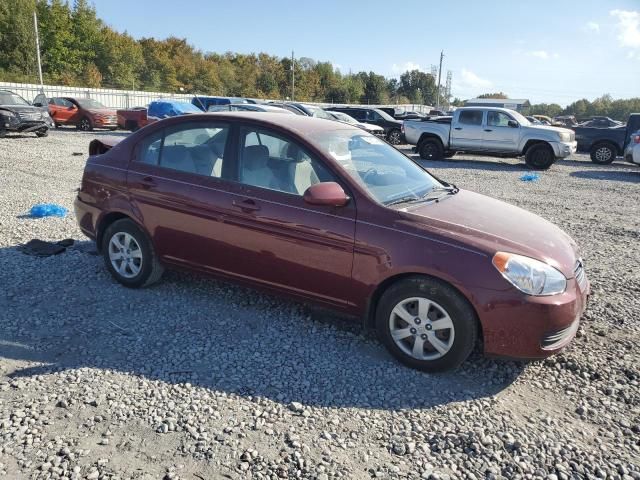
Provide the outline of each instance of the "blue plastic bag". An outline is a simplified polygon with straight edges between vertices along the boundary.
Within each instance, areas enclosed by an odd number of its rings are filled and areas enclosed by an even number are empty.
[[[32,207],[30,211],[30,216],[34,218],[39,218],[51,216],[64,217],[67,213],[67,209],[59,205],[55,204],[37,204]]]
[[[521,181],[529,182],[533,182],[538,180],[539,179],[539,175],[535,173],[525,173],[527,174],[523,174],[520,178]]]

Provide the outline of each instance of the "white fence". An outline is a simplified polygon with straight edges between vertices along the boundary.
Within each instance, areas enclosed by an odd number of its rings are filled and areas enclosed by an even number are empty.
[[[11,90],[32,102],[38,94],[43,93],[48,97],[64,96],[86,98],[92,98],[111,108],[123,108],[142,107],[146,106],[152,101],[160,99],[178,99],[190,102],[194,94],[175,94],[164,92],[152,92],[129,90],[60,86],[30,84],[6,82],[0,82],[0,89]],[[387,105],[366,105],[370,107],[395,107],[399,112],[412,111],[422,113],[427,113],[434,107],[414,104],[406,104],[400,105],[391,104]],[[304,102],[321,106],[331,106],[327,103],[322,103]]]
[[[146,106],[152,101],[164,98],[178,99],[185,100],[189,102],[193,96],[188,94],[174,94],[163,92],[151,92],[128,90],[77,87],[44,85],[42,89],[40,85],[34,84],[29,84],[5,82],[0,82],[0,89],[6,89],[11,90],[20,95],[29,101],[33,101],[36,95],[43,93],[48,97],[68,96],[72,97],[91,98],[96,100],[111,108],[129,108],[139,106]]]

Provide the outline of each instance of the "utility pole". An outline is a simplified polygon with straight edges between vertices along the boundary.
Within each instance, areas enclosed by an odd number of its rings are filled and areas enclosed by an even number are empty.
[[[39,38],[38,27],[37,14],[35,9],[33,14],[34,20],[35,32],[36,44],[36,48],[38,68],[40,84],[41,88],[41,93],[44,93],[43,84],[43,80],[41,64],[40,49]]]
[[[443,51],[441,51],[439,68],[438,75],[437,95],[436,104],[436,109],[440,110],[439,109],[440,105],[440,96],[441,80],[442,64],[444,56],[444,55]]]
[[[295,101],[295,73],[294,52],[292,49],[291,62],[291,73],[292,83],[291,101]]]

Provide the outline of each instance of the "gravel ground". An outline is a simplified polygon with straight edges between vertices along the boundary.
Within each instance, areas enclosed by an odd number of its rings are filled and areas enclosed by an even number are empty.
[[[594,292],[577,339],[561,355],[536,363],[486,359],[476,353],[456,373],[428,375],[404,368],[391,359],[373,335],[326,312],[197,275],[169,272],[158,286],[138,291],[126,290],[111,279],[93,245],[82,236],[72,216],[35,220],[24,216],[35,202],[57,202],[71,209],[74,191],[78,187],[91,135],[64,129],[40,140],[30,136],[0,139],[0,286],[0,478],[163,479],[280,478],[541,479],[598,478],[640,480],[640,237],[640,168],[620,162],[599,167],[580,154],[558,163],[530,184],[518,179],[527,170],[519,160],[465,157],[427,164],[432,172],[459,185],[529,209],[563,227],[581,246]],[[63,254],[46,258],[28,257],[16,248],[32,238],[48,240],[75,239],[76,243]]]

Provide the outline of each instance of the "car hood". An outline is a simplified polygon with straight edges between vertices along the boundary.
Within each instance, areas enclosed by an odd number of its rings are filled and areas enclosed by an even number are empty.
[[[554,126],[548,125],[541,125],[533,124],[526,127],[528,129],[540,131],[555,132],[561,133],[559,132],[575,133],[571,129],[563,127]]]
[[[575,265],[578,256],[576,244],[565,232],[550,222],[534,214],[520,208],[486,196],[469,191],[461,190],[456,194],[443,197],[442,201],[410,205],[399,211],[402,218],[428,235],[438,234],[492,256],[499,251],[514,253],[541,260],[557,268],[568,278],[573,278]]]
[[[358,126],[367,129],[365,130],[377,131],[381,131],[385,130],[381,127],[377,125],[366,123],[359,122],[357,125]]]
[[[4,110],[8,110],[17,113],[42,111],[43,110],[39,107],[24,105],[0,105],[0,109]]]

